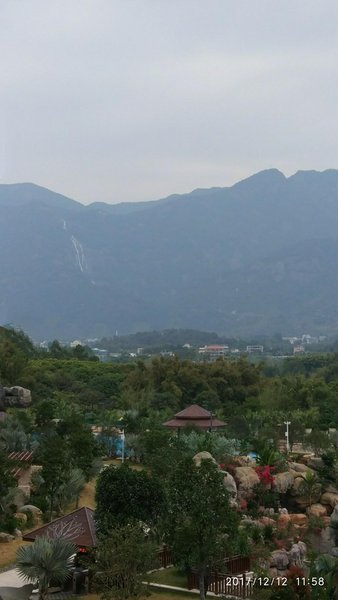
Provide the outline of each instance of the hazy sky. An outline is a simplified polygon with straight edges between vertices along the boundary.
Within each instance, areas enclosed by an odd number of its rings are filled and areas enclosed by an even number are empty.
[[[224,186],[262,169],[276,167],[288,174],[303,169],[338,168],[338,0],[96,0],[0,0],[0,77],[0,183],[33,181],[86,203],[97,200],[112,202],[161,198],[174,192],[183,193],[198,187]]]

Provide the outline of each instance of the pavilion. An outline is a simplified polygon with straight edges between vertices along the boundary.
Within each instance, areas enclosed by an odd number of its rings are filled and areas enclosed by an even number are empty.
[[[205,430],[209,430],[218,429],[226,426],[226,423],[214,417],[211,411],[205,409],[196,404],[194,404],[175,414],[174,418],[164,423],[164,426],[173,429],[180,430],[188,426],[193,426]]]
[[[69,540],[76,544],[81,552],[97,546],[96,527],[94,517],[94,511],[87,507],[83,507],[76,510],[24,535],[22,540],[34,542],[38,537],[61,538]]]

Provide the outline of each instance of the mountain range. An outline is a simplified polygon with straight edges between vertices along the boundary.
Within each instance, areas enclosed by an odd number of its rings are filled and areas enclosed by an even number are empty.
[[[114,334],[170,328],[190,328],[211,331],[230,336],[249,336],[278,333],[285,335],[338,333],[338,170],[317,171],[300,171],[288,178],[275,168],[256,174],[230,187],[202,189],[152,202],[109,204],[98,202],[85,206],[71,199],[33,184],[0,185],[0,324],[10,323],[25,330],[36,340],[57,338],[68,339],[108,336]]]

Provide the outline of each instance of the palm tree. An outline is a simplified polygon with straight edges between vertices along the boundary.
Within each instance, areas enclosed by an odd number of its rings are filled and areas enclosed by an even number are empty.
[[[322,577],[325,583],[323,587],[319,586],[313,589],[313,597],[319,600],[334,600],[338,598],[338,559],[330,555],[324,554],[318,557],[313,563],[310,575],[313,576]]]
[[[57,493],[57,501],[61,512],[67,508],[71,503],[72,501],[76,500],[76,508],[78,508],[79,497],[81,492],[85,485],[86,481],[85,477],[83,473],[80,469],[75,468],[70,471],[69,478],[66,482],[62,484]]]
[[[76,546],[70,541],[63,538],[52,539],[40,537],[42,538],[37,538],[33,545],[20,547],[17,552],[16,560],[17,566],[20,576],[30,582],[34,582],[38,581],[39,595],[39,600],[46,600],[48,597],[48,590],[51,580],[61,584],[70,576],[70,572],[73,562],[72,558],[77,550]]]
[[[308,501],[309,506],[312,506],[313,497],[320,493],[321,485],[317,475],[310,471],[306,471],[302,476],[303,480],[299,489],[300,493],[306,497]]]

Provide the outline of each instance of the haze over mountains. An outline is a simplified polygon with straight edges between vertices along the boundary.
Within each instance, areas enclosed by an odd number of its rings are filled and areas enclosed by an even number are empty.
[[[204,189],[154,202],[110,205],[98,202],[87,206],[33,184],[0,185],[0,324],[12,323],[23,328],[36,339],[95,337],[146,330],[180,327],[214,331],[227,335],[253,336],[257,334],[338,333],[338,170],[304,171],[287,178],[279,170],[271,169],[257,174],[229,188]]]

